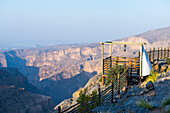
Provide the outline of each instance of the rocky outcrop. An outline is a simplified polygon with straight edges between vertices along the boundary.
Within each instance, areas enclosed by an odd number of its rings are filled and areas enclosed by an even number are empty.
[[[0,53],[0,67],[7,67],[7,64],[5,56],[3,53]]]
[[[52,98],[47,96],[41,95],[39,94],[43,93],[34,86],[28,82],[26,77],[21,74],[16,68],[0,68],[0,112],[5,113],[10,113],[15,111],[17,113],[39,113],[37,112],[45,113],[49,112],[54,106],[54,102]]]
[[[37,94],[32,93],[27,91],[23,88],[17,88],[14,86],[10,86],[0,85],[0,112],[3,113],[13,113],[11,112],[20,113],[46,113],[50,112],[50,110],[54,107],[54,103],[52,98],[50,97]]]
[[[19,72],[17,68],[0,68],[0,85],[4,85],[13,86],[20,88],[23,88],[27,90],[28,91],[35,93],[40,93],[40,90],[28,82],[27,78]]]
[[[111,104],[107,104],[103,106],[95,107],[97,108],[93,109],[93,112],[98,113],[106,113],[104,112],[115,113],[120,112],[127,113],[131,112],[138,113],[150,113],[150,109],[152,108],[152,113],[153,111],[157,112],[161,112],[164,111],[163,104],[164,101],[168,99],[170,99],[170,87],[169,89],[170,81],[170,71],[165,74],[161,74],[158,78],[156,83],[154,84],[153,84],[150,82],[148,83],[146,88],[142,88],[138,86],[135,86],[129,89],[128,89],[127,93],[126,93],[119,99],[117,103]],[[143,106],[139,104],[142,103],[142,104],[147,107],[141,107]]]

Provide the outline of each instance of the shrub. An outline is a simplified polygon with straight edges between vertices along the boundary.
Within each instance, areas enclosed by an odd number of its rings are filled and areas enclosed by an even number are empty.
[[[120,74],[121,74],[125,71],[126,67],[125,65],[121,66],[123,65],[116,65],[116,66],[110,69],[107,74],[107,78],[105,82],[105,85],[108,86],[111,82],[112,79],[113,81],[113,82],[117,80],[117,75]]]
[[[91,93],[93,94],[88,95],[88,91],[86,87],[83,92],[82,89],[79,94],[79,97],[77,101],[79,104],[78,108],[78,112],[83,113],[87,113],[91,112],[92,109],[99,105],[99,98],[97,94],[97,91],[96,90]]]
[[[170,105],[170,97],[164,101],[163,102],[163,107],[167,105]]]
[[[91,96],[87,95],[87,88],[85,88],[83,92],[83,90],[80,91],[78,100],[77,101],[79,104],[78,111],[81,112],[88,113],[89,111],[88,107],[89,108],[88,104],[90,97]]]
[[[167,64],[170,65],[170,58],[165,59],[167,60]]]
[[[153,106],[149,104],[149,102],[144,101],[146,100],[142,100],[137,104],[141,107],[144,107],[149,109],[150,110],[154,109],[153,108]]]
[[[146,80],[146,82],[152,81],[154,84],[157,80],[157,76],[159,76],[159,75],[156,71],[152,70],[151,73],[151,74]]]
[[[92,92],[90,100],[91,101],[90,106],[91,111],[93,109],[97,106],[98,106],[100,102],[99,99],[98,94],[97,96],[97,91],[96,90]]]

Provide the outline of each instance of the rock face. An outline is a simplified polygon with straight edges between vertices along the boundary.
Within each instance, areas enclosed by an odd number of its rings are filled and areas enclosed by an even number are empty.
[[[35,93],[39,93],[41,92],[37,89],[39,88],[37,88],[28,82],[27,78],[20,73],[17,68],[0,68],[0,85],[14,86],[19,88],[23,88],[27,90],[28,91]]]
[[[154,89],[154,86],[152,81],[150,81],[146,84],[146,88],[150,90]]]
[[[28,82],[26,77],[21,74],[16,68],[0,68],[0,112],[3,113],[10,113],[15,111],[17,113],[46,113],[50,111],[54,106],[54,102],[52,98],[47,96],[41,95],[40,94],[41,93],[36,87],[32,85]],[[40,93],[39,94],[35,94],[38,93]]]
[[[7,51],[0,52],[0,66],[2,67],[17,68],[22,74],[26,76],[29,82],[36,86],[40,89],[46,94],[52,96],[56,101],[58,103],[64,99],[71,97],[73,92],[84,86],[89,79],[91,77],[102,71],[100,71],[101,57],[101,45],[98,43],[91,44],[85,44],[63,45],[32,49],[26,49]],[[168,26],[168,28],[161,29],[150,31],[149,32],[120,40],[120,41],[131,42],[147,42],[147,50],[151,47],[167,47],[170,43],[170,38],[169,34],[170,30]],[[123,52],[123,45],[113,45],[113,56],[138,56],[139,46],[127,46],[127,51]],[[109,49],[109,45],[105,45],[105,57],[109,55],[110,50]],[[63,93],[61,89],[66,89],[65,96],[62,98],[63,95],[59,95]],[[74,83],[68,82],[69,80],[78,81]],[[81,80],[83,75],[84,77],[85,80]],[[83,84],[79,84],[83,81]],[[64,87],[68,85],[68,88]],[[50,91],[46,89],[51,89]],[[54,96],[58,94],[59,96]]]
[[[54,106],[54,103],[51,97],[41,95],[32,93],[27,91],[23,88],[17,88],[13,86],[8,86],[0,85],[0,112],[3,113],[13,113],[11,112],[20,113],[46,113],[50,111]]]

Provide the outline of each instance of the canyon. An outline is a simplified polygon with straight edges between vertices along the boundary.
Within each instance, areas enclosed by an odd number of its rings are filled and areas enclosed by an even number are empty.
[[[34,86],[28,82],[27,78],[19,72],[17,68],[0,68],[0,112],[3,113],[9,113],[13,112],[20,113],[38,113],[36,112],[46,113],[50,111],[55,105],[53,100],[52,98],[48,96],[42,95],[42,92]]]
[[[29,49],[23,49],[4,51],[0,51],[0,67],[15,68],[27,78],[29,83],[36,87],[40,90],[41,94],[49,96],[53,98],[56,104],[60,103],[63,99],[71,98],[73,93],[79,89],[85,86],[89,79],[95,75],[100,73],[101,69],[101,47],[100,43],[93,43],[89,44],[71,44],[52,46],[39,48]],[[145,33],[122,39],[116,41],[135,42],[147,42],[146,49],[153,47],[169,47],[170,43],[170,26],[165,28],[158,29],[150,31]],[[127,46],[127,50],[125,53],[123,50],[123,45],[113,45],[112,50],[113,56],[138,56],[139,46]],[[110,50],[109,45],[105,45],[104,54],[105,57],[109,55]]]

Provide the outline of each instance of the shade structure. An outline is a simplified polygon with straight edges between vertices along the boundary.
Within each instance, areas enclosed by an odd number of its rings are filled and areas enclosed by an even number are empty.
[[[148,56],[144,47],[143,45],[142,47],[142,76],[146,76],[151,74],[152,66]]]

